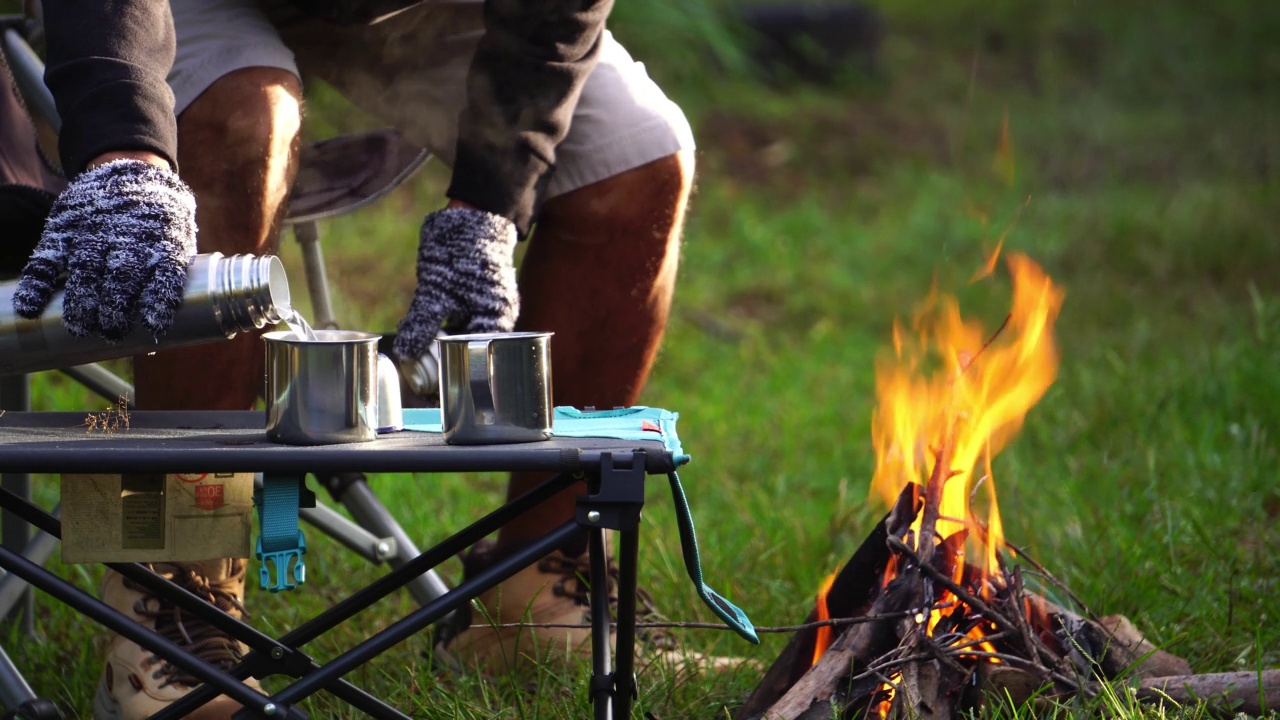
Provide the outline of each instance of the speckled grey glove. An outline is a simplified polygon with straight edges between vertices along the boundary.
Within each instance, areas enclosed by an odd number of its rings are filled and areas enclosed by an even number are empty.
[[[447,208],[427,215],[422,226],[417,264],[418,286],[409,310],[399,325],[394,349],[401,364],[426,356],[445,322],[468,333],[512,331],[519,311],[519,301],[513,257],[517,236],[514,224],[502,216],[471,208]]]
[[[137,320],[157,338],[168,329],[182,300],[187,266],[196,249],[195,199],[189,188],[171,170],[137,160],[115,160],[78,175],[54,204],[37,247],[22,272],[14,300],[14,310],[23,317],[34,318],[41,314],[49,303],[63,273],[67,274],[62,312],[65,328],[77,336],[95,335],[114,342],[128,336]]]

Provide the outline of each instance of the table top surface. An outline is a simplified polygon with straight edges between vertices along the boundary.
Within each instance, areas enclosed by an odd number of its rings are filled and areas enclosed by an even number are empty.
[[[291,446],[268,441],[263,411],[131,411],[126,425],[117,417],[112,428],[93,427],[85,412],[6,412],[0,416],[0,471],[42,473],[83,472],[179,473],[184,472],[394,472],[573,471],[598,469],[605,455],[617,457],[642,449],[648,473],[657,474],[674,469],[674,458],[661,442],[577,437],[516,444],[464,446],[446,444],[439,433],[404,431],[385,434],[370,442],[314,446]]]

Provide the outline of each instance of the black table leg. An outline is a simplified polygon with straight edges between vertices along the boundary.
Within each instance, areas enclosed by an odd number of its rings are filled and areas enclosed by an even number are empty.
[[[306,717],[293,708],[280,702],[272,703],[271,699],[253,690],[225,672],[211,665],[55,575],[18,554],[0,547],[0,566],[20,577],[81,614],[165,659],[262,716],[284,719]]]
[[[430,603],[384,629],[273,696],[279,702],[291,704],[308,697],[337,679],[438,620],[461,605],[560,547],[579,530],[571,520],[542,538],[523,547],[513,555],[496,563],[485,571],[465,581],[445,596]]]
[[[614,681],[615,696],[614,701],[615,717],[624,720],[630,717],[632,703],[637,691],[635,679],[636,602],[638,565],[639,532],[638,525],[636,529],[620,531],[619,539],[618,564],[619,568],[618,597],[618,608]]]
[[[609,608],[609,595],[605,531],[600,528],[589,528],[588,539],[590,570],[590,586],[592,666],[591,695],[596,720],[609,720],[611,716],[614,688],[613,676],[610,671],[611,661],[610,636],[611,620]]]
[[[573,476],[561,473],[485,516],[341,601],[335,605],[282,636],[278,642],[281,647],[296,653],[300,647],[341,624],[407,584],[424,572],[438,566],[516,517],[535,508],[541,503],[573,483]],[[156,720],[185,717],[187,713],[212,698],[216,693],[213,688],[202,687],[194,690],[157,715]],[[423,609],[447,607],[446,614],[454,612],[471,599],[459,593],[459,587],[424,605]],[[320,667],[309,661],[306,666],[291,667],[286,673],[294,677],[304,677]],[[346,690],[347,681],[340,679],[324,687],[332,692]],[[231,673],[244,678],[249,674],[246,662]],[[396,717],[382,712],[374,713],[363,707],[359,708],[374,717]],[[479,594],[499,581],[495,580],[489,585],[478,586],[474,594]],[[472,580],[482,582],[491,574],[483,573]]]
[[[638,450],[631,453],[603,453],[600,474],[590,480],[588,494],[578,498],[576,516],[579,524],[588,528],[590,541],[593,668],[590,691],[596,718],[610,718],[616,711],[618,720],[627,720],[635,687],[634,679],[635,600],[638,552],[638,529],[644,498],[644,484],[646,476],[646,453]],[[618,631],[617,637],[618,669],[610,673],[609,623],[607,569],[603,536],[605,528],[620,532]]]

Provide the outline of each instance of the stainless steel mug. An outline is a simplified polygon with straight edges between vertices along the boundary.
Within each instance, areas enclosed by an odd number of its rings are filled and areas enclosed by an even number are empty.
[[[377,437],[378,419],[378,334],[340,330],[315,330],[315,340],[307,340],[290,331],[264,333],[267,358],[265,398],[267,411],[267,436],[272,441],[295,445],[317,445],[371,441]]]
[[[440,353],[441,413],[444,440],[451,444],[494,444],[531,442],[549,439],[552,434],[552,385],[551,381],[550,332],[522,332],[446,336],[438,338]]]

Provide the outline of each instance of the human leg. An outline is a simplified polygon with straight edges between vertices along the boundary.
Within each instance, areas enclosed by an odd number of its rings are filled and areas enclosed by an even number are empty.
[[[693,154],[681,151],[547,201],[521,266],[520,282],[522,305],[518,328],[553,332],[553,383],[557,404],[606,408],[635,405],[658,352],[674,293],[682,224],[693,175]],[[575,485],[547,502],[539,514],[521,517],[501,528],[497,544],[498,552],[524,545],[573,515],[575,499],[585,488]],[[512,499],[546,479],[539,473],[514,473],[508,491]]]
[[[659,349],[674,293],[682,224],[693,176],[692,153],[680,152],[548,200],[521,265],[522,309],[518,329],[553,331],[553,382],[557,404],[606,408],[636,404]],[[506,625],[523,621],[547,625],[587,625],[587,595],[579,578],[587,573],[585,534],[580,541],[540,561],[478,598],[490,616],[472,622]],[[541,658],[550,650],[584,646],[590,637],[586,629],[529,631],[518,628],[476,628],[458,635],[448,646],[466,662],[476,662],[492,669],[523,664],[523,656]],[[586,489],[579,483],[546,500],[535,513],[526,514],[503,526],[495,542],[467,559],[481,566],[542,536],[573,516],[576,500]],[[541,473],[513,473],[507,488],[512,500],[548,479]]]
[[[197,197],[198,249],[203,252],[260,254],[274,252],[287,197],[295,175],[301,100],[300,82],[294,74],[278,68],[252,67],[235,70],[217,79],[179,115],[179,173]],[[182,349],[135,358],[135,382],[138,406],[147,409],[249,409],[259,395],[264,356],[258,335],[247,332],[227,342]]]
[[[179,44],[178,61],[170,81],[178,100],[179,173],[196,195],[199,252],[260,253],[275,251],[278,228],[295,171],[301,96],[300,84],[288,54],[263,18],[254,19],[252,2],[173,2]],[[260,390],[264,354],[257,335],[250,332],[231,341],[135,358],[136,401],[142,409],[248,409]],[[94,708],[95,718],[139,718],[149,716],[190,691],[199,682],[121,637],[113,635]],[[180,614],[165,603],[108,570],[103,585],[103,600],[217,666],[227,669],[236,664],[247,648],[207,624]],[[236,617],[243,614],[245,559],[216,559],[196,562],[154,564],[152,568]],[[239,706],[224,695],[205,705],[194,718],[228,718]]]
[[[605,409],[637,403],[662,341],[675,287],[683,222],[694,174],[692,134],[682,114],[617,43],[607,36],[602,42],[600,61],[585,89],[568,136],[557,150],[557,169],[521,265],[521,329],[555,331],[552,342],[555,403]],[[585,543],[581,539],[508,580],[479,599],[492,616],[504,622],[530,621],[539,624],[585,624],[587,609],[579,578],[584,570]],[[521,662],[519,655],[542,655],[548,648],[586,647],[586,630],[481,629],[461,635],[451,646],[458,654],[492,668]],[[576,498],[586,490],[581,485],[568,489],[502,529],[490,553],[498,557],[574,517]],[[546,479],[538,474],[516,473],[508,485],[508,497],[516,497]],[[660,633],[645,636],[649,660],[673,648]],[[716,659],[697,657],[698,662],[715,663]]]

